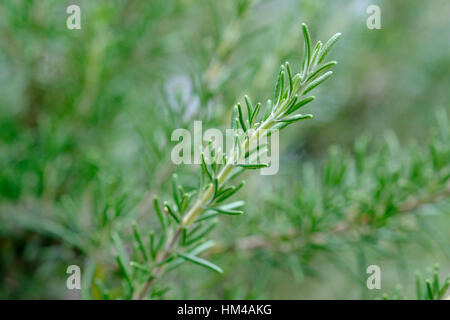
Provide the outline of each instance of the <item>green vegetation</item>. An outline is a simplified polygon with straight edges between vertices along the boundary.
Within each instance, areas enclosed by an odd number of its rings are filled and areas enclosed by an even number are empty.
[[[393,299],[447,299],[450,269],[450,146],[449,103],[450,57],[448,53],[449,5],[435,1],[374,1],[381,8],[382,30],[366,29],[366,4],[341,0],[137,1],[73,1],[82,8],[82,30],[66,29],[66,3],[54,0],[34,1],[6,0],[0,6],[0,298],[169,299],[249,299],[310,298],[375,299],[382,297]],[[269,177],[258,174],[263,163],[250,167],[235,165],[233,160],[252,151],[238,137],[232,156],[221,163],[176,166],[171,160],[171,133],[178,128],[192,130],[194,120],[201,120],[204,128],[257,130],[268,135],[271,129],[283,129],[280,135],[280,172]],[[82,274],[82,291],[66,289],[66,267],[79,264]],[[381,266],[381,290],[369,290],[366,285],[368,265]],[[429,274],[414,276],[415,272],[437,265]],[[330,38],[329,42],[312,43],[312,38]],[[292,123],[311,117],[303,111],[314,113],[314,120]],[[205,143],[204,158],[212,150]]]

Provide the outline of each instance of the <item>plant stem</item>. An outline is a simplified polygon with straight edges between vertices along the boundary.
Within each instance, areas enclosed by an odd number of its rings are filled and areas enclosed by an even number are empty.
[[[197,217],[215,203],[215,190],[221,189],[228,180],[235,167],[243,164],[240,161],[243,155],[245,159],[252,146],[252,142],[258,141],[260,137],[267,136],[270,129],[275,128],[282,128],[288,125],[289,123],[303,119],[304,117],[289,118],[285,117],[289,112],[290,106],[295,107],[296,100],[302,97],[307,90],[310,91],[333,73],[330,71],[322,75],[322,78],[317,78],[315,83],[310,82],[314,77],[311,79],[307,77],[310,72],[310,62],[309,33],[306,25],[302,25],[305,35],[305,47],[308,51],[308,62],[303,66],[302,75],[298,74],[292,77],[289,65],[282,66],[280,72],[276,88],[277,90],[273,108],[269,100],[270,115],[259,124],[252,125],[252,117],[260,110],[255,108],[252,115],[251,107],[251,103],[247,103],[249,120],[247,120],[248,126],[245,125],[242,118],[242,111],[239,105],[234,108],[239,114],[240,125],[247,134],[242,144],[234,145],[230,157],[228,157],[226,163],[214,178],[208,173],[211,183],[199,193],[197,200],[184,216],[174,235],[162,254],[156,259],[157,265],[153,273],[152,278],[148,280],[143,289],[137,296],[139,299],[143,299],[147,294],[155,280],[160,276],[163,271],[164,266],[163,262],[168,258],[179,237],[182,232],[195,222]],[[289,86],[285,91],[285,72],[287,72]],[[232,127],[238,128],[239,124],[232,123]],[[236,137],[240,142],[241,134],[239,133]],[[323,68],[316,71],[317,76]],[[309,90],[305,86],[310,83]],[[281,122],[285,122],[282,126],[278,126]],[[298,105],[297,108],[301,107],[303,105]]]
[[[135,298],[141,300],[145,298],[157,278],[161,276],[162,272],[163,272],[164,264],[160,264],[168,258],[172,250],[179,238],[182,232],[182,228],[180,225],[176,230],[170,241],[164,250],[164,251],[159,257],[155,263],[159,265],[155,269],[152,276],[146,283],[141,291],[135,295]]]
[[[273,110],[277,110],[277,112],[271,114],[265,121],[261,123],[248,139],[246,139],[238,150],[234,150],[233,156],[231,156],[225,165],[217,176],[220,187],[226,182],[233,168],[239,149],[243,149],[245,154],[254,139],[259,139],[260,135],[266,135],[268,130],[274,125],[274,119],[284,112],[286,107],[289,103],[293,95],[291,91],[290,96],[280,105],[275,106]],[[202,195],[192,208],[188,212],[184,217],[182,223],[183,227],[187,227],[194,222],[196,217],[204,210],[204,208],[208,203],[214,191],[214,186],[211,185],[203,191]],[[295,91],[298,88],[294,88]]]
[[[201,212],[203,212],[214,192],[214,186],[212,184],[202,192],[201,196],[184,217],[180,226],[176,230],[172,238],[162,254],[159,257],[156,262],[158,265],[155,269],[151,278],[146,283],[143,288],[135,297],[140,300],[144,299],[147,295],[152,286],[158,277],[160,277],[163,271],[164,264],[161,264],[170,254],[182,232],[182,230],[190,226],[195,220]],[[233,164],[238,151],[236,150],[231,158],[222,169],[218,175],[218,179],[219,185],[223,185],[227,180],[233,168]],[[249,145],[249,141],[253,139],[258,138],[261,133],[266,134],[266,127],[270,127],[273,118],[272,114],[266,121],[262,123],[249,139],[244,142],[242,146],[246,152]]]
[[[195,220],[198,216],[205,208],[213,194],[214,190],[213,184],[204,190],[201,196],[184,217],[180,226],[176,230],[170,242],[163,252],[159,257],[156,262],[158,265],[155,269],[151,278],[146,283],[143,288],[135,297],[140,300],[145,298],[157,278],[162,275],[164,264],[160,264],[166,259],[167,259],[181,234],[183,229],[189,227]],[[217,178],[220,186],[221,185],[226,182],[233,168],[233,164],[237,150],[234,155],[221,170]],[[272,120],[272,116],[262,123],[250,138],[242,144],[246,153],[250,140],[257,138],[265,128]]]
[[[181,225],[185,228],[192,224],[195,220],[198,215],[203,211],[205,207],[209,202],[214,190],[214,186],[211,184],[208,188],[203,191],[202,195],[192,208],[188,212],[184,217]],[[233,155],[227,162],[220,172],[217,177],[219,186],[222,186],[227,180],[234,166],[235,159],[238,151],[236,150]],[[244,151],[244,155],[248,150],[251,140],[258,138],[262,131],[266,134],[265,128],[272,119],[269,117],[265,122],[261,124],[255,132],[243,143],[241,147]]]

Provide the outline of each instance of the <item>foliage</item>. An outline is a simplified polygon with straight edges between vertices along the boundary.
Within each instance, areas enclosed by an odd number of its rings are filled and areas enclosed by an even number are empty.
[[[339,37],[339,32],[323,45],[319,40],[312,50],[310,33],[307,26],[303,23],[304,47],[301,72],[293,74],[288,62],[281,67],[275,89],[274,102],[268,99],[265,115],[260,115],[261,103],[253,104],[248,96],[244,96],[248,117],[244,120],[244,113],[239,103],[234,107],[231,120],[231,127],[236,130],[233,147],[229,155],[214,147],[211,141],[201,155],[202,162],[197,189],[186,191],[178,183],[175,175],[172,181],[173,198],[171,202],[164,202],[164,213],[161,208],[158,199],[155,197],[154,205],[160,224],[158,235],[150,233],[148,247],[141,240],[149,237],[142,236],[136,225],[133,230],[137,247],[143,260],[130,262],[123,248],[122,242],[116,233],[113,237],[118,253],[117,259],[127,283],[125,298],[135,297],[141,299],[146,297],[153,284],[163,273],[165,269],[171,269],[179,265],[184,261],[188,261],[220,273],[222,269],[211,262],[197,256],[209,249],[214,243],[203,240],[217,223],[215,217],[222,214],[229,215],[241,215],[243,211],[237,210],[243,205],[242,201],[220,204],[236,193],[243,185],[243,181],[237,185],[230,184],[230,179],[236,177],[246,169],[259,169],[268,165],[263,163],[241,164],[239,160],[254,156],[258,159],[268,150],[262,146],[251,150],[252,140],[271,133],[274,129],[280,130],[295,122],[312,117],[311,115],[293,114],[299,109],[313,100],[314,96],[307,97],[306,94],[330,77],[332,72],[328,71],[336,62],[323,62],[326,56]],[[191,201],[196,194],[197,199],[192,206]],[[135,268],[136,272],[129,270],[129,265]],[[145,282],[142,290],[138,282]]]
[[[416,272],[416,300],[440,300],[450,298],[446,294],[448,293],[448,289],[450,285],[450,276],[447,276],[441,284],[439,278],[439,265],[435,265],[433,268],[431,274],[430,272],[425,276],[420,272]],[[396,291],[395,291],[390,298],[389,295],[384,295],[382,299],[389,299],[389,298],[397,300],[401,299],[405,299],[408,297],[403,297],[401,293],[401,288],[397,287]]]
[[[411,270],[423,269],[437,261],[448,274],[449,241],[448,162],[448,112],[450,68],[447,39],[443,36],[450,26],[446,13],[449,5],[431,1],[374,1],[382,11],[382,30],[366,29],[366,6],[345,0],[133,1],[76,1],[82,9],[82,30],[66,30],[66,3],[53,0],[37,1],[5,0],[0,5],[0,279],[0,298],[61,298],[110,299],[138,297],[150,279],[149,298],[267,298],[377,298],[381,292],[366,289],[366,265],[380,264],[383,276],[383,292],[392,292],[395,283],[403,284],[401,297],[413,297],[415,290],[410,286]],[[278,120],[300,120],[299,109],[312,92],[303,93],[323,79],[305,65],[314,58],[314,44],[307,42],[303,63],[298,58],[298,21],[305,21],[322,37],[340,29],[345,35],[333,54],[339,62],[336,79],[315,87],[315,121],[302,121],[302,131],[292,125],[282,131],[280,173],[266,178],[246,170],[219,183],[222,165],[198,167],[172,165],[170,134],[177,128],[189,129],[194,120],[202,120],[205,128],[227,128],[230,117],[238,119],[230,125],[246,129],[264,122],[266,104],[254,103],[244,96],[268,98],[273,102],[273,119],[279,127],[292,123]],[[80,264],[83,277],[82,292],[66,290],[67,265]],[[192,219],[155,277],[156,265],[188,213]],[[207,200],[207,208],[191,211],[216,185],[223,202]],[[294,69],[317,78],[293,91]],[[280,82],[273,98],[270,84]],[[278,71],[280,61],[291,61],[285,65]]]

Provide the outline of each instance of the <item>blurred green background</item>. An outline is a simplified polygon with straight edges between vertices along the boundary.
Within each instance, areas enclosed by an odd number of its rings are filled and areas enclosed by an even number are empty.
[[[246,200],[246,216],[221,219],[212,237],[225,245],[254,236],[267,236],[278,230],[296,229],[295,220],[283,219],[284,212],[273,205],[275,197],[301,209],[301,201],[295,201],[305,162],[320,166],[332,144],[349,151],[360,136],[365,135],[381,145],[394,131],[401,147],[414,139],[424,149],[430,129],[436,125],[436,111],[450,109],[450,2],[411,0],[382,1],[348,0],[241,0],[237,1],[171,0],[51,1],[5,0],[0,3],[0,298],[59,298],[98,297],[98,292],[83,283],[84,292],[68,291],[65,286],[67,265],[82,265],[83,281],[98,277],[113,284],[120,281],[111,253],[110,234],[113,229],[127,234],[131,219],[138,219],[142,229],[155,223],[150,200],[156,194],[163,198],[170,194],[170,175],[177,171],[183,183],[191,184],[192,168],[174,166],[170,160],[170,133],[177,128],[190,128],[194,120],[203,120],[203,127],[227,128],[231,107],[246,94],[259,102],[271,98],[278,68],[282,62],[289,61],[295,70],[300,68],[302,41],[300,23],[307,22],[315,40],[325,40],[338,31],[344,35],[330,56],[338,61],[333,78],[316,91],[317,100],[308,109],[316,118],[283,132],[280,171],[276,176],[247,175],[247,184],[239,197]],[[382,246],[359,241],[331,240],[325,244],[305,245],[299,251],[273,247],[254,250],[222,250],[209,258],[225,269],[222,277],[188,264],[164,279],[171,286],[165,298],[190,298],[345,299],[376,298],[400,285],[406,296],[414,297],[414,272],[440,262],[443,274],[450,272],[450,224],[448,202],[437,209],[433,206],[423,207],[415,229],[398,237],[403,222],[394,217],[377,236],[387,243]],[[383,271],[382,290],[367,290],[365,265],[378,264]],[[68,30],[66,9],[71,3],[81,6],[81,30]],[[368,30],[366,9],[371,3],[381,7],[381,30]],[[109,224],[100,220],[99,212],[114,216]]]

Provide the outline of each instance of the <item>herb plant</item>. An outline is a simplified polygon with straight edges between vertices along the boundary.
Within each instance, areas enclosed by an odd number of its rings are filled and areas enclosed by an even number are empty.
[[[172,177],[173,198],[171,202],[165,201],[162,208],[157,197],[154,201],[154,207],[160,223],[160,228],[157,234],[152,232],[149,236],[143,236],[135,225],[132,231],[142,260],[130,261],[118,234],[112,236],[118,252],[117,260],[126,282],[125,298],[135,298],[142,299],[148,296],[153,284],[167,271],[186,261],[194,263],[222,274],[222,268],[198,256],[214,244],[204,239],[217,223],[215,217],[221,215],[240,215],[243,202],[239,201],[223,204],[222,203],[236,193],[243,185],[243,181],[236,185],[232,184],[231,180],[247,169],[260,169],[268,164],[236,164],[237,160],[243,156],[248,158],[251,153],[257,153],[257,158],[267,149],[249,150],[253,139],[257,139],[264,135],[270,135],[273,130],[281,130],[289,125],[304,119],[312,118],[312,114],[299,114],[298,110],[314,100],[314,96],[307,96],[311,91],[330,77],[333,72],[328,70],[335,65],[335,61],[326,62],[325,59],[333,46],[338,40],[341,34],[337,33],[324,44],[319,41],[313,45],[307,25],[302,23],[304,42],[304,49],[300,72],[294,74],[288,62],[281,66],[276,85],[273,102],[269,99],[266,104],[265,113],[261,112],[261,103],[253,104],[249,97],[245,96],[247,118],[245,118],[242,106],[238,103],[233,108],[231,123],[232,129],[241,129],[244,133],[254,129],[242,142],[237,133],[230,155],[220,154],[220,150],[209,149],[207,157],[213,160],[207,164],[205,152],[201,154],[202,162],[200,168],[198,189],[187,192],[177,181],[177,176]]]
[[[435,270],[425,274],[417,296],[412,272],[439,263],[443,275],[449,274],[450,240],[450,165],[448,112],[450,68],[446,33],[450,26],[441,3],[417,0],[414,6],[400,2],[380,2],[382,29],[366,29],[366,8],[345,0],[298,1],[284,0],[189,1],[79,0],[82,29],[66,29],[67,3],[60,1],[5,1],[0,6],[0,298],[12,299],[312,299],[372,299],[389,292],[388,298],[447,299],[446,278],[435,281]],[[201,165],[177,165],[170,159],[174,144],[170,139],[175,129],[187,129],[199,119],[204,128],[235,128],[234,150],[218,150],[212,141],[203,141]],[[336,52],[338,81],[325,82],[334,64],[326,54],[340,35],[325,43],[312,43],[306,25],[301,28],[304,38],[302,61],[298,58],[298,20],[326,35],[337,29],[346,35]],[[257,173],[267,167],[266,156],[272,144],[251,147],[256,138],[276,138],[281,129],[279,173],[268,177]],[[381,291],[366,285],[368,265],[381,267]],[[68,265],[81,267],[81,290],[66,286]],[[315,121],[306,121],[312,101],[317,94]],[[403,12],[394,21],[388,13]],[[270,83],[275,82],[275,95],[271,94]],[[293,123],[301,121],[302,131]]]

